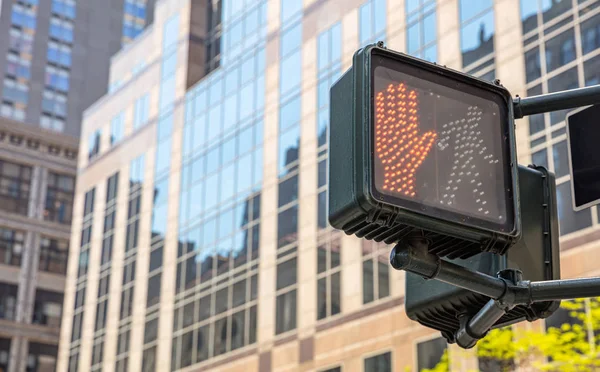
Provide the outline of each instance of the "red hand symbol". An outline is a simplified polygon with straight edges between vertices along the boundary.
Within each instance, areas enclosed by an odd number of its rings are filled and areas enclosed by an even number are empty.
[[[397,86],[390,84],[386,90],[378,93],[375,99],[376,110],[375,117],[375,141],[376,153],[384,168],[384,180],[383,189],[388,191],[395,192],[409,196],[415,196],[414,185],[415,173],[428,154],[437,136],[436,131],[430,131],[420,134],[418,126],[419,122],[417,106],[417,94],[414,90],[410,90],[401,82]]]

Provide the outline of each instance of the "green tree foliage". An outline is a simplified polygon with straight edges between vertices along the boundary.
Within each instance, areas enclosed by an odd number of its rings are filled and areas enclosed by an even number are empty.
[[[512,372],[527,368],[538,371],[549,372],[600,372],[600,296],[599,298],[585,299],[562,302],[561,308],[567,310],[574,322],[563,324],[559,327],[550,327],[546,332],[542,331],[515,329],[511,327],[491,330],[486,337],[478,342],[476,352],[478,359],[491,367],[486,369],[503,372]],[[451,371],[447,349],[435,368],[419,371],[422,372],[444,372]]]
[[[562,324],[559,328],[551,327],[547,331],[517,330],[510,327],[490,331],[486,337],[478,343],[477,354],[479,358],[496,360],[501,367],[499,369],[504,372],[515,371],[525,367],[532,367],[536,370],[554,372],[585,372],[600,371],[600,360],[598,356],[600,337],[600,297],[588,300],[564,301],[561,305],[575,321],[571,324]],[[588,311],[585,310],[588,303]]]

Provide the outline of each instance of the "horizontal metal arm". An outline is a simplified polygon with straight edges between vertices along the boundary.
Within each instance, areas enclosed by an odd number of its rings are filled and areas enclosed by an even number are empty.
[[[391,265],[398,270],[404,270],[429,279],[434,279],[477,293],[496,299],[500,298],[506,291],[507,285],[504,280],[445,261],[434,255],[428,253],[426,247],[416,247],[412,245],[406,245],[402,247],[398,245],[391,251]]]
[[[563,91],[524,98],[517,97],[513,100],[514,114],[514,118],[517,119],[530,115],[581,107],[589,105],[600,104],[600,85]]]
[[[435,279],[491,298],[481,310],[470,318],[466,313],[460,317],[460,327],[454,334],[455,341],[463,348],[470,348],[490,330],[503,315],[518,305],[531,305],[532,303],[591,297],[600,297],[600,278],[590,278],[558,280],[531,282],[522,280],[522,274],[519,270],[507,269],[503,270],[495,277],[443,260],[428,252],[427,242],[421,239],[413,239],[408,242],[401,243],[395,246],[391,252],[390,263],[396,270],[403,270],[423,277],[427,279]]]
[[[530,295],[532,302],[538,302],[594,297],[600,297],[600,278],[594,278],[566,279],[549,281],[531,282],[529,285],[530,291]]]

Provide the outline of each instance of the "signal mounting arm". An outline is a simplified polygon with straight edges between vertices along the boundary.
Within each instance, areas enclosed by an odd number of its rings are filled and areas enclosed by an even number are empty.
[[[466,315],[460,317],[460,328],[454,333],[454,340],[461,348],[472,348],[479,339],[483,338],[496,322],[507,312],[518,305],[530,305],[537,302],[571,299],[600,296],[600,278],[592,278],[570,279],[530,282],[522,279],[522,274],[519,270],[509,269],[499,272],[497,277],[478,272],[444,260],[435,255],[428,253],[428,246],[427,241],[421,238],[412,238],[405,242],[401,242],[391,250],[390,259],[391,265],[398,270],[403,270],[421,276],[426,279],[432,279],[447,283],[491,298],[480,311],[470,318]]]

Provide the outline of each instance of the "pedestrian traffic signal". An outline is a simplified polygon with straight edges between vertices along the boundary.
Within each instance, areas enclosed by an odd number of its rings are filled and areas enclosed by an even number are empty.
[[[442,256],[466,258],[482,251],[502,253],[518,240],[520,228],[517,194],[517,180],[511,95],[502,86],[471,77],[453,70],[385,49],[380,46],[370,45],[358,51],[353,57],[353,66],[331,87],[329,219],[332,226],[363,238],[394,243],[416,230],[430,239],[430,252]]]

